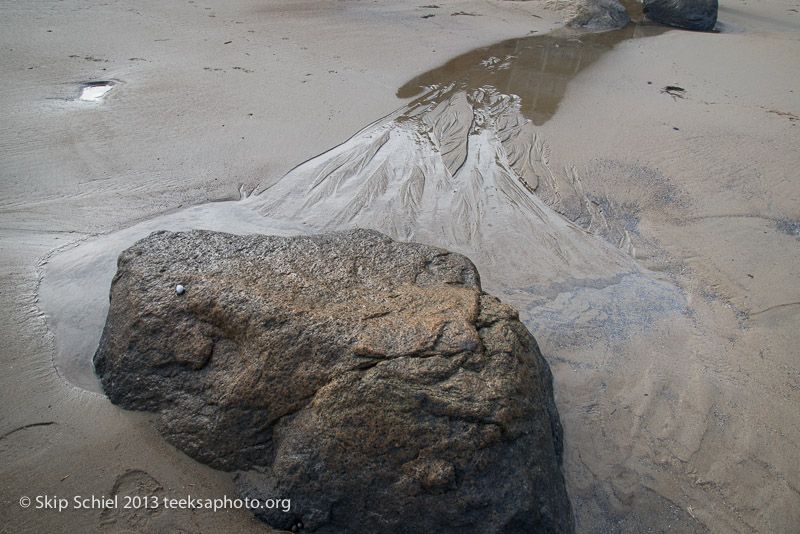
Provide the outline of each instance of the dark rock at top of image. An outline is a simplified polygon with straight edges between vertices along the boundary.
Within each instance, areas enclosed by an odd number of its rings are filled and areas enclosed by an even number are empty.
[[[570,14],[565,22],[567,26],[574,27],[581,27],[589,29],[616,29],[624,26],[631,21],[629,14],[623,5],[617,0],[581,0],[574,3],[570,8]]]
[[[679,28],[700,31],[712,31],[716,24],[718,12],[718,0],[643,0],[643,15],[653,21]]]
[[[306,533],[475,533],[572,532],[571,514],[562,471],[562,432],[554,402],[550,369],[515,311],[481,290],[478,272],[466,257],[428,246],[394,241],[376,231],[357,230],[305,237],[239,236],[205,231],[154,233],[121,253],[112,286],[110,310],[94,363],[109,399],[125,408],[157,412],[156,426],[164,438],[189,455],[218,469],[234,470],[241,497],[291,499],[291,509],[263,508],[254,512],[274,527],[289,529],[301,522]]]

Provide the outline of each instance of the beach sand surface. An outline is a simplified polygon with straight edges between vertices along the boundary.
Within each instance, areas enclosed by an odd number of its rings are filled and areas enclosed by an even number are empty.
[[[449,1],[436,10],[403,0],[371,3],[357,1],[103,2],[0,2],[0,102],[5,120],[0,139],[0,350],[2,410],[0,432],[2,532],[75,531],[269,532],[245,510],[36,509],[36,497],[155,495],[170,498],[235,496],[231,476],[200,465],[162,441],[146,413],[123,412],[101,396],[81,366],[69,371],[70,353],[87,363],[99,334],[115,253],[154,228],[210,227],[231,231],[310,232],[347,226],[322,220],[337,204],[279,222],[260,202],[308,172],[328,150],[413,101],[396,95],[400,87],[477,48],[559,27],[559,12],[545,2]],[[554,107],[534,130],[542,152],[536,172],[547,176],[532,201],[554,240],[587,261],[558,263],[540,237],[543,249],[514,251],[513,272],[493,252],[515,243],[496,228],[492,242],[421,231],[415,236],[474,255],[486,287],[516,306],[550,362],[566,440],[565,468],[579,532],[792,532],[800,520],[800,333],[800,124],[800,4],[793,0],[722,3],[719,34],[673,31],[622,41],[570,74]],[[111,81],[112,89],[97,103],[77,99],[85,83]],[[18,504],[24,495],[35,500],[28,510]],[[669,85],[685,89],[676,96],[662,90]],[[515,267],[530,260],[530,272]]]

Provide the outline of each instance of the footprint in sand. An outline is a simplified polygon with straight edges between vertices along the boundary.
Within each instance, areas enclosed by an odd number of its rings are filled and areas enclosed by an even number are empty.
[[[133,507],[142,499],[156,497],[159,502],[163,499],[165,491],[162,485],[145,471],[137,470],[128,470],[123,474],[118,476],[108,497],[117,498],[117,507],[103,509],[100,513],[100,525],[104,527],[117,526],[124,529],[129,528],[134,531],[152,531],[152,523],[155,518],[160,515],[160,508],[142,507]],[[124,506],[130,504],[129,509]]]

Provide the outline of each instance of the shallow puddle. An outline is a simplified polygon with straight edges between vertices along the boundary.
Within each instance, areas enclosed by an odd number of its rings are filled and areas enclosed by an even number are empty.
[[[426,88],[441,87],[455,84],[454,89],[470,91],[490,86],[502,93],[521,97],[521,112],[536,125],[542,125],[554,115],[570,81],[579,73],[616,45],[628,39],[655,36],[670,30],[665,26],[649,23],[630,23],[621,29],[604,32],[591,32],[565,28],[549,34],[508,40],[461,55],[441,66],[414,78],[397,91],[398,98],[411,98],[426,92]]]

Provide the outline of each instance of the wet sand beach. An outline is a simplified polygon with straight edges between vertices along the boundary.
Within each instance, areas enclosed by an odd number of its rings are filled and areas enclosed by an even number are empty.
[[[231,2],[66,2],[2,2],[0,95],[5,127],[0,135],[0,277],[0,379],[1,531],[194,532],[270,532],[246,510],[37,509],[35,497],[139,495],[214,498],[236,495],[230,476],[195,462],[161,440],[146,413],[125,412],[101,395],[90,366],[107,310],[108,287],[119,252],[154,229],[201,228],[286,235],[362,227],[464,253],[476,263],[486,289],[516,307],[551,365],[565,437],[565,472],[578,532],[793,532],[800,519],[800,334],[800,119],[800,4],[793,1],[733,2],[720,5],[718,33],[697,33],[639,24],[599,35],[563,28],[557,3],[456,0],[432,8],[401,0],[378,3],[238,0]],[[20,507],[22,496],[35,499],[30,508]]]

